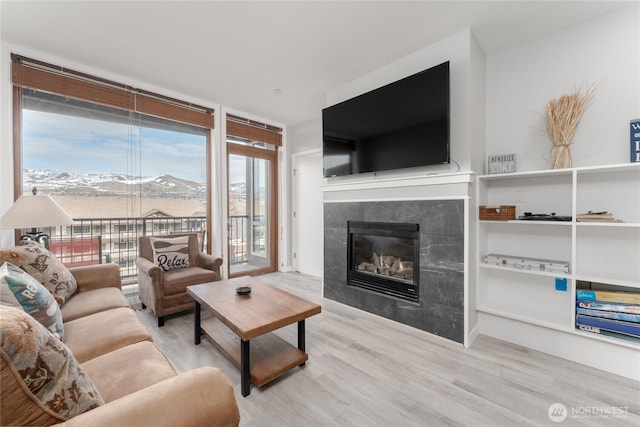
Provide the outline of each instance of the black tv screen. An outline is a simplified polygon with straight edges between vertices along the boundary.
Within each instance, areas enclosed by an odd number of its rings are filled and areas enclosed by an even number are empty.
[[[323,174],[328,177],[449,163],[449,61],[340,103],[323,109]]]

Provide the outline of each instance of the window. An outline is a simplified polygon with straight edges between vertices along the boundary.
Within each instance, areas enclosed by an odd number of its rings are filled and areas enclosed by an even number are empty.
[[[92,232],[100,236],[104,260],[116,261],[123,269],[123,278],[136,275],[135,262],[138,235],[179,231],[192,231],[204,235],[210,217],[208,160],[210,151],[213,116],[210,110],[100,79],[14,55],[13,72],[16,139],[14,143],[16,196],[30,192],[34,186],[40,194],[50,194],[74,219],[74,225],[51,235],[60,235],[60,240],[73,239],[74,235],[89,237]],[[159,227],[155,222],[166,221]]]
[[[159,198],[179,200],[192,198],[201,200],[200,211],[204,211],[206,204],[206,136],[203,129],[166,120],[154,118],[40,92],[24,90],[23,95],[22,145],[23,155],[23,193],[28,193],[33,187],[48,194],[90,197],[118,197],[122,203],[114,204],[99,203],[99,209],[91,209],[90,201],[84,202],[89,213],[96,210],[105,217],[140,216],[159,207],[139,198]],[[135,231],[131,223],[118,225],[118,232]],[[171,212],[172,204],[166,203],[162,207]]]
[[[120,233],[124,233],[131,232],[135,231],[134,226],[134,224],[119,224],[117,228],[117,231]]]
[[[72,226],[72,232],[75,234],[90,234],[91,232],[91,226],[89,225],[81,225],[79,226],[76,225]]]

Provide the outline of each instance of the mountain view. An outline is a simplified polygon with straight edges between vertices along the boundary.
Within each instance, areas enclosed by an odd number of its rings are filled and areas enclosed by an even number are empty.
[[[36,187],[39,194],[85,196],[97,196],[122,197],[140,193],[147,198],[196,199],[206,204],[206,184],[182,179],[169,175],[165,175],[139,178],[124,174],[109,173],[105,174],[60,171],[51,169],[34,169],[24,168],[23,173],[23,194],[30,194],[32,189]],[[245,214],[246,184],[242,182],[230,184],[230,214]]]
[[[167,175],[140,178],[122,174],[103,174],[68,172],[49,169],[28,169],[24,168],[23,179],[24,193],[28,195],[35,186],[40,194],[54,194],[88,196],[123,196],[142,192],[145,197],[156,198],[176,198],[185,199],[196,198],[204,201],[206,197],[206,184],[182,179]]]

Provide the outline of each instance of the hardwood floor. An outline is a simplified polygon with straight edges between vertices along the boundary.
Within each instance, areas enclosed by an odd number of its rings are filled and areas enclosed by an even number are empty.
[[[481,335],[469,349],[443,338],[322,298],[320,280],[296,273],[276,273],[261,276],[261,280],[322,305],[323,312],[306,320],[306,348],[310,359],[304,367],[295,369],[262,388],[252,387],[250,396],[243,398],[240,393],[240,372],[206,339],[198,346],[193,345],[193,313],[169,316],[164,327],[159,329],[149,310],[137,311],[138,316],[151,332],[155,341],[180,372],[208,364],[222,369],[233,384],[240,410],[242,426],[511,426],[568,425],[617,426],[640,426],[640,383]],[[569,416],[561,423],[552,422],[548,414],[550,405],[561,402],[567,409]],[[279,330],[278,335],[295,344],[298,330],[292,325]]]

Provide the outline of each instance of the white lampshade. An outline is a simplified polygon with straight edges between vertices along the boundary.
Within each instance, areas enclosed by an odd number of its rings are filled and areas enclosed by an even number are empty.
[[[0,219],[0,229],[17,229],[47,227],[73,224],[73,219],[48,195],[22,195],[18,199]]]

